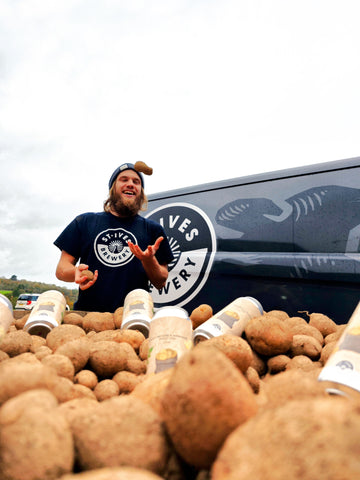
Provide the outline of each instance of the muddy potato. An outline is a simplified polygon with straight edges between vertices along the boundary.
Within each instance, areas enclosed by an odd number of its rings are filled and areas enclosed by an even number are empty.
[[[337,345],[337,341],[331,341],[333,342],[326,343],[322,349],[320,357],[320,361],[322,365],[325,365],[327,361]]]
[[[254,393],[259,393],[260,387],[260,378],[257,371],[253,368],[254,367],[249,366],[245,373],[245,378],[246,378]]]
[[[286,370],[299,369],[306,371],[310,371],[317,367],[317,365],[306,355],[298,355],[290,359],[290,363],[289,361],[286,366]]]
[[[58,375],[69,379],[70,380],[74,380],[75,371],[74,366],[70,359],[67,356],[56,353],[46,356],[41,360],[41,363],[54,369]]]
[[[190,319],[192,323],[193,329],[195,329],[200,325],[213,316],[213,310],[211,306],[207,304],[201,304],[191,312],[190,317]]]
[[[51,349],[45,345],[39,347],[34,354],[36,358],[40,361],[46,356],[51,355],[53,353]]]
[[[86,335],[85,331],[80,327],[76,325],[67,324],[61,324],[49,332],[46,338],[47,345],[53,352],[57,349],[62,345],[66,343],[80,338],[84,338]]]
[[[163,480],[163,478],[147,470],[132,467],[124,466],[122,467],[104,468],[96,469],[86,472],[82,472],[78,474],[70,474],[62,476],[57,480]]]
[[[276,309],[269,311],[264,313],[265,316],[274,316],[280,320],[287,320],[289,317],[288,313],[282,310],[274,310]]]
[[[96,386],[98,382],[98,378],[94,372],[90,370],[82,370],[77,373],[76,374],[74,378],[74,383],[83,385],[93,390]]]
[[[123,306],[117,308],[114,313],[114,318],[115,328],[120,330],[122,322],[123,318]]]
[[[112,341],[100,341],[98,342],[92,342],[89,357],[89,364],[98,377],[109,378],[116,374],[118,372],[126,369],[130,354],[129,351],[130,348],[137,359],[137,357],[135,352],[130,345],[123,343],[119,343]]]
[[[63,474],[72,472],[74,460],[74,447],[72,435],[66,419],[57,409],[57,400],[48,390],[33,390],[22,393],[6,402],[0,409],[0,464],[1,478],[13,480],[52,480]]]
[[[293,338],[290,349],[290,353],[292,356],[303,355],[308,356],[312,360],[319,360],[322,349],[322,345],[314,337],[307,335],[294,335]]]
[[[290,348],[293,336],[290,329],[286,324],[286,322],[278,319],[277,317],[269,315],[263,315],[252,319],[247,324],[245,328],[246,339],[254,350],[261,355],[271,356],[281,354],[285,354]]]
[[[16,330],[6,334],[0,342],[0,349],[6,353],[11,357],[14,357],[22,353],[30,351],[32,344],[32,336],[28,332],[21,330]]]
[[[284,355],[277,355],[268,359],[267,363],[268,371],[271,374],[276,374],[280,372],[285,370],[287,365],[291,360],[290,356]]]
[[[30,350],[32,353],[36,353],[36,352],[40,347],[45,346],[46,346],[46,339],[42,337],[35,335],[31,335],[32,340],[32,344],[30,348]]]
[[[24,363],[24,362],[32,364],[37,364],[41,363],[37,357],[36,356],[36,355],[30,352],[25,352],[13,357],[9,357],[9,360],[6,362],[17,363]]]
[[[92,280],[94,278],[94,274],[91,270],[87,269],[81,271],[81,275],[86,277],[88,280]]]
[[[34,364],[25,362],[12,362],[12,359],[11,359],[0,363],[0,405],[19,394],[29,390],[40,388],[47,388],[58,380],[59,378],[53,369],[47,367],[39,362],[38,364]]]
[[[209,468],[214,460],[220,447],[230,432],[256,414],[257,410],[255,395],[245,377],[227,356],[216,348],[204,347],[200,344],[180,358],[161,397],[162,407],[162,413],[167,431],[178,454],[188,463],[198,468]]]
[[[149,351],[149,338],[146,338],[142,343],[140,346],[139,351],[139,357],[140,359],[145,361],[148,359]]]
[[[1,350],[0,351],[0,362],[1,362],[10,358],[8,354],[5,352]]]
[[[338,327],[336,323],[326,315],[319,313],[310,313],[312,314],[308,314],[309,318],[309,325],[310,325],[316,328],[322,333],[323,337],[325,337],[330,334],[336,332]]]
[[[165,468],[169,452],[169,445],[161,418],[151,407],[139,399],[127,395],[123,395],[105,400],[99,403],[98,407],[90,410],[87,414],[74,418],[72,422],[72,431],[77,449],[79,466],[83,470],[89,470],[104,467],[114,467],[124,465],[146,469],[157,474],[161,475]]]
[[[136,171],[141,172],[147,175],[152,175],[153,171],[154,170],[145,163],[146,162],[141,161],[137,161],[136,163],[135,161],[134,167]]]
[[[70,359],[75,369],[75,373],[79,371],[84,368],[87,363],[89,359],[90,353],[90,342],[86,337],[82,337],[65,343],[65,344],[59,346],[55,351],[56,354],[64,355]]]
[[[212,467],[212,480],[252,480],[256,479],[271,480],[318,480],[339,479],[354,480],[358,478],[360,466],[357,453],[360,440],[360,417],[358,405],[340,397],[334,398],[329,397],[325,398],[316,397],[287,402],[277,408],[265,409],[230,434]]]
[[[115,325],[114,321],[113,314],[109,312],[88,312],[83,318],[83,329],[87,332],[92,331],[99,332],[107,330],[115,330]]]
[[[94,393],[98,401],[101,402],[112,397],[118,396],[120,391],[119,389],[119,385],[114,380],[110,379],[106,379],[97,383],[97,384],[94,389]]]
[[[214,337],[208,340],[202,342],[194,348],[212,347],[216,347],[221,351],[231,360],[232,360],[242,373],[245,373],[251,364],[253,359],[253,355],[252,350],[250,346],[247,341],[240,337],[234,335],[228,334],[224,334],[217,337]]]
[[[92,336],[91,340],[95,342],[98,341],[102,341],[106,340],[114,341],[120,343],[127,343],[132,346],[134,350],[138,352],[141,345],[145,339],[145,337],[140,331],[134,330],[127,330],[129,329],[122,330],[116,329],[118,330],[108,330],[99,332]]]
[[[119,394],[127,394],[133,391],[136,386],[143,381],[145,377],[142,375],[138,375],[134,373],[127,371],[121,371],[114,375],[112,380],[116,382],[119,388]]]
[[[67,312],[64,317],[63,324],[69,324],[78,326],[82,328],[83,324],[83,316],[78,313],[74,312]]]
[[[131,398],[133,396],[138,398],[148,404],[163,418],[163,409],[161,399],[164,391],[168,384],[170,378],[173,372],[173,369],[168,369],[163,371],[156,374],[149,374],[141,377],[142,381],[137,384],[130,394]]]
[[[13,324],[14,324],[17,330],[22,330],[24,326],[30,315],[30,313],[26,313],[28,314],[24,314],[22,317],[15,319]]]

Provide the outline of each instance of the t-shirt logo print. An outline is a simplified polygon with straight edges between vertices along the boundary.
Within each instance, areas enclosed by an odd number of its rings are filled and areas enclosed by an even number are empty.
[[[108,266],[112,267],[116,267],[124,265],[130,261],[133,257],[133,256],[126,242],[130,241],[135,244],[137,244],[137,240],[133,234],[121,228],[116,229],[108,229],[98,234],[94,242],[94,251],[99,261]]]

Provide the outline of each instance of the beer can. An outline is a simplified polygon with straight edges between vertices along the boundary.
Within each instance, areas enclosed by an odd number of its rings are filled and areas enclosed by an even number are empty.
[[[46,338],[47,334],[54,328],[58,326],[62,323],[65,314],[66,306],[66,300],[62,293],[56,290],[48,290],[40,295],[33,308],[23,328],[26,331],[32,335],[37,335]]]
[[[360,393],[360,301],[348,322],[346,327],[336,344],[324,367],[322,369],[318,377],[318,381],[324,382],[327,391],[331,394],[336,394],[349,397],[356,396]]]
[[[13,309],[12,305],[10,301],[5,295],[1,294],[0,295],[0,342],[8,330],[11,324],[14,320],[13,313]]]
[[[153,316],[154,309],[152,297],[148,291],[141,289],[135,289],[127,294],[124,301],[123,318],[121,326],[121,329],[128,329],[139,330],[147,338],[149,334],[149,329],[150,321]]]
[[[263,308],[259,301],[252,297],[247,296],[243,297],[239,297],[214,315],[194,330],[194,343],[196,344],[201,341],[225,334],[232,334],[237,336],[241,336],[247,324],[250,319],[259,316],[263,314]]]
[[[149,349],[147,365],[147,374],[154,373],[158,373],[173,367],[181,357],[185,353],[193,347],[193,342],[192,338],[193,332],[191,321],[186,310],[179,307],[161,307],[154,315],[150,323],[149,336]]]

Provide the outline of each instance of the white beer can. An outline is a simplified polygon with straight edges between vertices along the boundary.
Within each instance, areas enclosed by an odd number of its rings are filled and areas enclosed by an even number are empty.
[[[350,397],[359,395],[360,391],[360,302],[359,302],[341,336],[337,342],[331,354],[319,375],[318,380],[325,383],[326,389],[330,394],[337,394]]]
[[[5,295],[1,294],[0,295],[0,342],[8,330],[11,324],[14,320],[13,313],[13,309],[12,305],[10,301]]]
[[[245,329],[246,325],[250,319],[259,316],[263,314],[263,309],[259,301],[252,297],[247,296],[245,297],[239,297],[214,315],[194,330],[194,343],[196,344],[201,341],[225,334],[232,334],[237,336],[241,336]]]
[[[192,334],[193,335],[192,323],[188,315],[187,311],[179,307],[163,307],[157,310],[150,323],[149,336],[149,348],[147,368],[147,374],[152,373],[158,373],[174,366],[184,353],[190,350],[193,346]]]
[[[60,291],[54,290],[48,290],[40,295],[33,308],[23,328],[26,331],[32,335],[37,335],[46,338],[47,334],[54,328],[58,326],[62,323],[65,314],[66,306],[66,300],[64,296]]]
[[[121,329],[128,329],[139,330],[147,338],[149,334],[149,327],[151,318],[153,317],[154,307],[152,298],[149,292],[143,289],[135,289],[127,294],[124,301],[123,318],[121,326]]]

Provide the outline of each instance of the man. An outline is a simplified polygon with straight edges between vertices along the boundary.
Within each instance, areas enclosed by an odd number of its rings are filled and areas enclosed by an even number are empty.
[[[142,162],[128,163],[120,165],[111,175],[109,183],[109,197],[104,203],[104,212],[79,214],[67,227],[53,243],[62,251],[56,270],[56,278],[66,282],[76,282],[79,286],[79,295],[73,309],[86,311],[113,312],[123,304],[126,293],[138,288],[148,290],[148,280],[159,290],[165,285],[168,275],[168,265],[174,257],[162,226],[155,222],[140,216],[137,212],[146,208],[147,200],[144,191],[144,178],[140,170]],[[91,280],[81,272],[89,269],[95,273]]]

